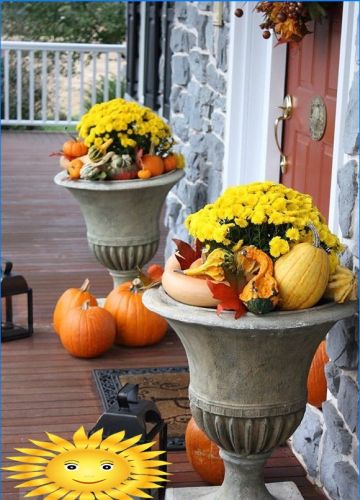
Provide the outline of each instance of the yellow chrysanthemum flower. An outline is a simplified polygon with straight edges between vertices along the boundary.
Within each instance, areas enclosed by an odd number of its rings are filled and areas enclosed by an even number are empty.
[[[290,249],[288,242],[278,236],[272,238],[269,245],[270,247],[270,255],[275,258],[276,258],[283,254],[286,254]]]
[[[255,210],[252,216],[251,217],[251,222],[254,224],[261,224],[266,221],[266,216],[263,210]]]
[[[292,227],[286,231],[285,236],[290,240],[294,241],[298,241],[300,238],[300,234],[297,228]]]

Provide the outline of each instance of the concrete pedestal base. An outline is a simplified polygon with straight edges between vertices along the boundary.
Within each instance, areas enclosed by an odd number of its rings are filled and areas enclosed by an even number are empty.
[[[189,488],[170,488],[166,490],[165,500],[227,500],[222,498],[217,498],[216,492],[220,487],[191,487]],[[278,483],[273,483],[265,484],[268,490],[275,500],[304,500],[303,497],[294,482],[280,482]],[[245,499],[243,500],[253,500],[249,498]]]

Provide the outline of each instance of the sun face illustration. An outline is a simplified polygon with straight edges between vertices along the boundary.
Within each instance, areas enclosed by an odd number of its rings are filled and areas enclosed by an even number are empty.
[[[26,498],[44,494],[44,500],[54,500],[58,499],[71,500],[107,500],[111,499],[130,500],[135,496],[145,498],[152,498],[141,489],[162,487],[156,483],[167,481],[165,477],[168,473],[157,468],[169,462],[153,459],[165,452],[161,451],[147,451],[154,443],[137,444],[142,436],[136,436],[126,440],[124,431],[112,435],[102,440],[103,429],[88,437],[84,428],[80,427],[73,435],[73,443],[53,434],[46,433],[50,441],[42,441],[30,440],[38,448],[17,448],[16,450],[27,456],[15,456],[7,458],[23,464],[2,468],[16,473],[8,478],[26,481],[16,486],[16,488],[36,488],[25,495]]]

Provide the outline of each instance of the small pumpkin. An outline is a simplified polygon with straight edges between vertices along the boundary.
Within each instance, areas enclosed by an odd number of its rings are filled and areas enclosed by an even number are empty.
[[[219,455],[219,447],[207,437],[205,433],[200,429],[193,418],[191,418],[187,426],[185,436],[186,452],[189,460],[194,469],[200,476],[203,480],[215,485],[219,485],[223,482],[224,476],[224,465],[223,461]]]
[[[146,169],[142,169],[137,172],[138,179],[139,178],[145,180],[151,178],[152,175],[150,170]]]
[[[169,155],[164,158],[163,157],[164,170],[165,172],[169,172],[173,170],[177,169],[177,159],[175,155],[173,154],[169,154]]]
[[[164,173],[164,164],[162,158],[156,155],[151,154],[147,154],[143,156],[142,155],[141,162],[142,169],[151,171],[151,176],[156,176],[160,175]]]
[[[88,155],[85,155],[80,157],[74,158],[70,158],[70,159],[63,155],[60,157],[59,164],[60,162],[60,167],[68,171],[72,161],[76,160],[80,160],[84,164],[88,163]]]
[[[64,155],[71,158],[75,158],[80,157],[86,155],[88,151],[88,147],[86,146],[84,142],[76,140],[77,139],[69,139],[64,143],[62,148]]]
[[[264,314],[273,310],[276,306],[279,300],[279,295],[277,282],[273,275],[273,263],[271,258],[264,252],[253,246],[246,246],[241,251],[241,253],[247,260],[254,261],[259,265],[259,269],[257,273],[245,286],[240,296],[240,300],[244,303],[247,309],[254,314]]]
[[[308,395],[307,399],[308,403],[316,407],[321,407],[322,403],[326,400],[327,390],[327,383],[325,373],[325,366],[329,359],[326,350],[326,342],[324,339],[320,344],[316,351],[310,367],[310,369],[307,381],[307,385]]]
[[[113,345],[116,334],[116,329],[115,322],[111,314],[103,308],[96,306],[90,307],[89,301],[85,301],[82,305],[70,309],[61,321],[60,332],[60,339],[65,349],[71,354],[76,357],[85,358],[91,358],[99,356],[107,351]]]
[[[81,159],[76,158],[72,160],[71,160],[69,165],[67,169],[70,179],[75,180],[80,178],[80,172],[84,164]]]
[[[323,295],[329,280],[329,259],[325,250],[321,248],[319,236],[314,226],[309,224],[308,226],[313,234],[313,243],[305,242],[297,244],[286,254],[276,260],[274,268],[274,276],[279,285],[280,297],[279,308],[283,310],[295,310],[308,308],[314,306],[320,299]]]
[[[143,282],[136,277],[132,282],[126,282],[121,284],[110,292],[105,301],[104,308],[111,313],[115,320],[116,326],[116,343],[128,346],[145,346],[154,344],[158,342],[165,336],[168,326],[166,320],[157,314],[147,309],[142,302],[142,297],[144,290]]]
[[[87,278],[80,288],[71,288],[65,291],[58,300],[55,307],[53,314],[53,325],[55,331],[58,335],[60,331],[60,326],[63,319],[67,314],[69,310],[75,307],[80,306],[86,301],[89,301],[90,306],[96,306],[97,302],[96,298],[88,291],[90,286],[90,282]]]

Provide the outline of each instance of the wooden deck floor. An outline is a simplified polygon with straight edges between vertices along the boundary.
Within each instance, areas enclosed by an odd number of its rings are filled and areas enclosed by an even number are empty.
[[[173,366],[185,366],[187,357],[175,334],[168,334],[161,343],[153,347],[133,349],[114,346],[104,357],[91,360],[75,359],[65,352],[51,326],[52,310],[59,295],[67,288],[80,285],[87,276],[91,280],[93,293],[100,298],[111,290],[112,281],[107,272],[91,255],[86,242],[85,228],[79,207],[69,194],[53,184],[52,179],[58,170],[57,160],[47,156],[59,148],[64,140],[64,135],[39,132],[3,132],[2,166],[3,172],[3,261],[7,259],[14,262],[14,272],[24,275],[34,292],[34,308],[35,330],[34,337],[2,344],[3,407],[2,436],[3,444],[2,451],[5,456],[13,453],[14,448],[28,445],[28,438],[44,440],[44,430],[68,438],[82,424],[89,431],[101,413],[101,406],[92,381],[91,370],[97,368],[119,368]],[[287,447],[280,447],[270,458],[265,469],[266,482],[295,481],[306,500],[325,498],[320,491],[308,482],[303,469]],[[184,452],[170,453],[172,485],[176,487],[204,484],[188,462]],[[16,481],[3,480],[3,499],[12,500],[21,498],[14,488]],[[20,298],[15,304],[15,320],[22,321],[25,317],[24,303]],[[165,238],[164,233],[155,262],[163,263],[163,246]]]

